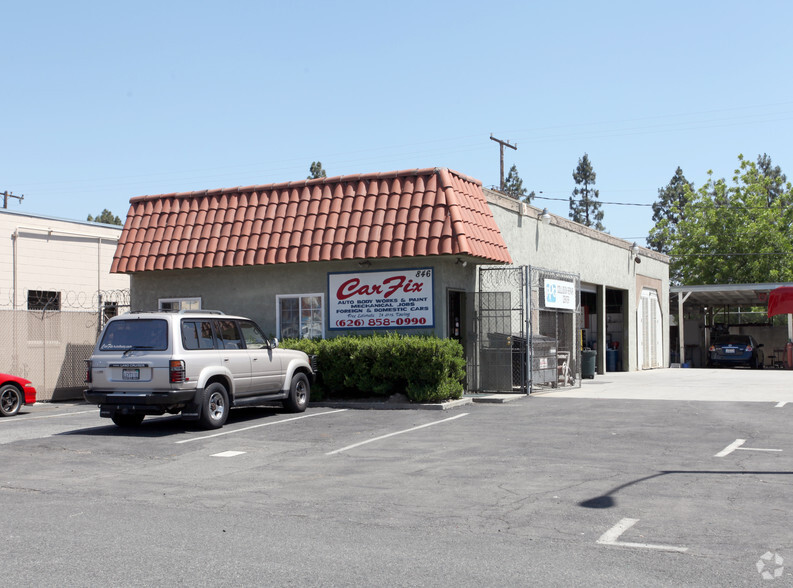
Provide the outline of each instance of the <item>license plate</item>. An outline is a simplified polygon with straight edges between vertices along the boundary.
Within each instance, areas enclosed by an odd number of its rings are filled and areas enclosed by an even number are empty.
[[[724,351],[727,354],[733,354],[737,351],[735,349],[731,348],[725,348]]]
[[[140,380],[140,369],[122,369],[122,379],[126,381]]]

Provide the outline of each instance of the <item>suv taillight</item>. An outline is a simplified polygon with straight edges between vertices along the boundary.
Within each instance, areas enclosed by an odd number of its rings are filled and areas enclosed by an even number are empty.
[[[184,361],[180,360],[171,360],[169,363],[169,377],[170,383],[181,383],[185,382],[185,365]]]
[[[91,360],[85,360],[86,366],[85,383],[92,383],[92,364]]]

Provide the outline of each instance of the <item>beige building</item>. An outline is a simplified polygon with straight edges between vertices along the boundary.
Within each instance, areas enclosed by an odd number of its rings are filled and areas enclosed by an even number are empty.
[[[483,188],[480,181],[446,168],[427,168],[206,191],[134,197],[113,263],[113,271],[131,276],[131,296],[134,309],[205,308],[249,316],[278,339],[394,331],[459,339],[467,351],[469,390],[529,391],[546,387],[577,386],[593,354],[597,373],[669,366],[668,261],[666,257]]]
[[[81,388],[83,381],[83,360],[90,355],[103,315],[125,310],[128,304],[129,276],[109,273],[122,227],[54,218],[1,209],[0,214],[0,233],[3,237],[0,253],[0,328],[11,335],[1,342],[0,371],[28,378],[36,385],[39,400],[47,400],[61,396],[73,397]]]

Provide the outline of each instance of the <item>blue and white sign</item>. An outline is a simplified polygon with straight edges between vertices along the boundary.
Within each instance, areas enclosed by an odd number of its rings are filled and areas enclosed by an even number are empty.
[[[575,282],[570,282],[557,280],[545,279],[544,283],[545,303],[545,308],[556,308],[570,310],[575,310],[577,305]]]

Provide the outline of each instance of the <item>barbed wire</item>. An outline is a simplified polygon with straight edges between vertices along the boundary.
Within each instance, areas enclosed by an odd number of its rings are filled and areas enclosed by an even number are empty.
[[[14,291],[9,288],[0,288],[0,309],[36,310],[41,311],[99,310],[100,304],[105,307],[112,306],[124,307],[130,305],[130,293],[129,289],[98,290],[93,292],[70,290],[58,290],[29,288],[17,293],[16,302],[14,298]]]

